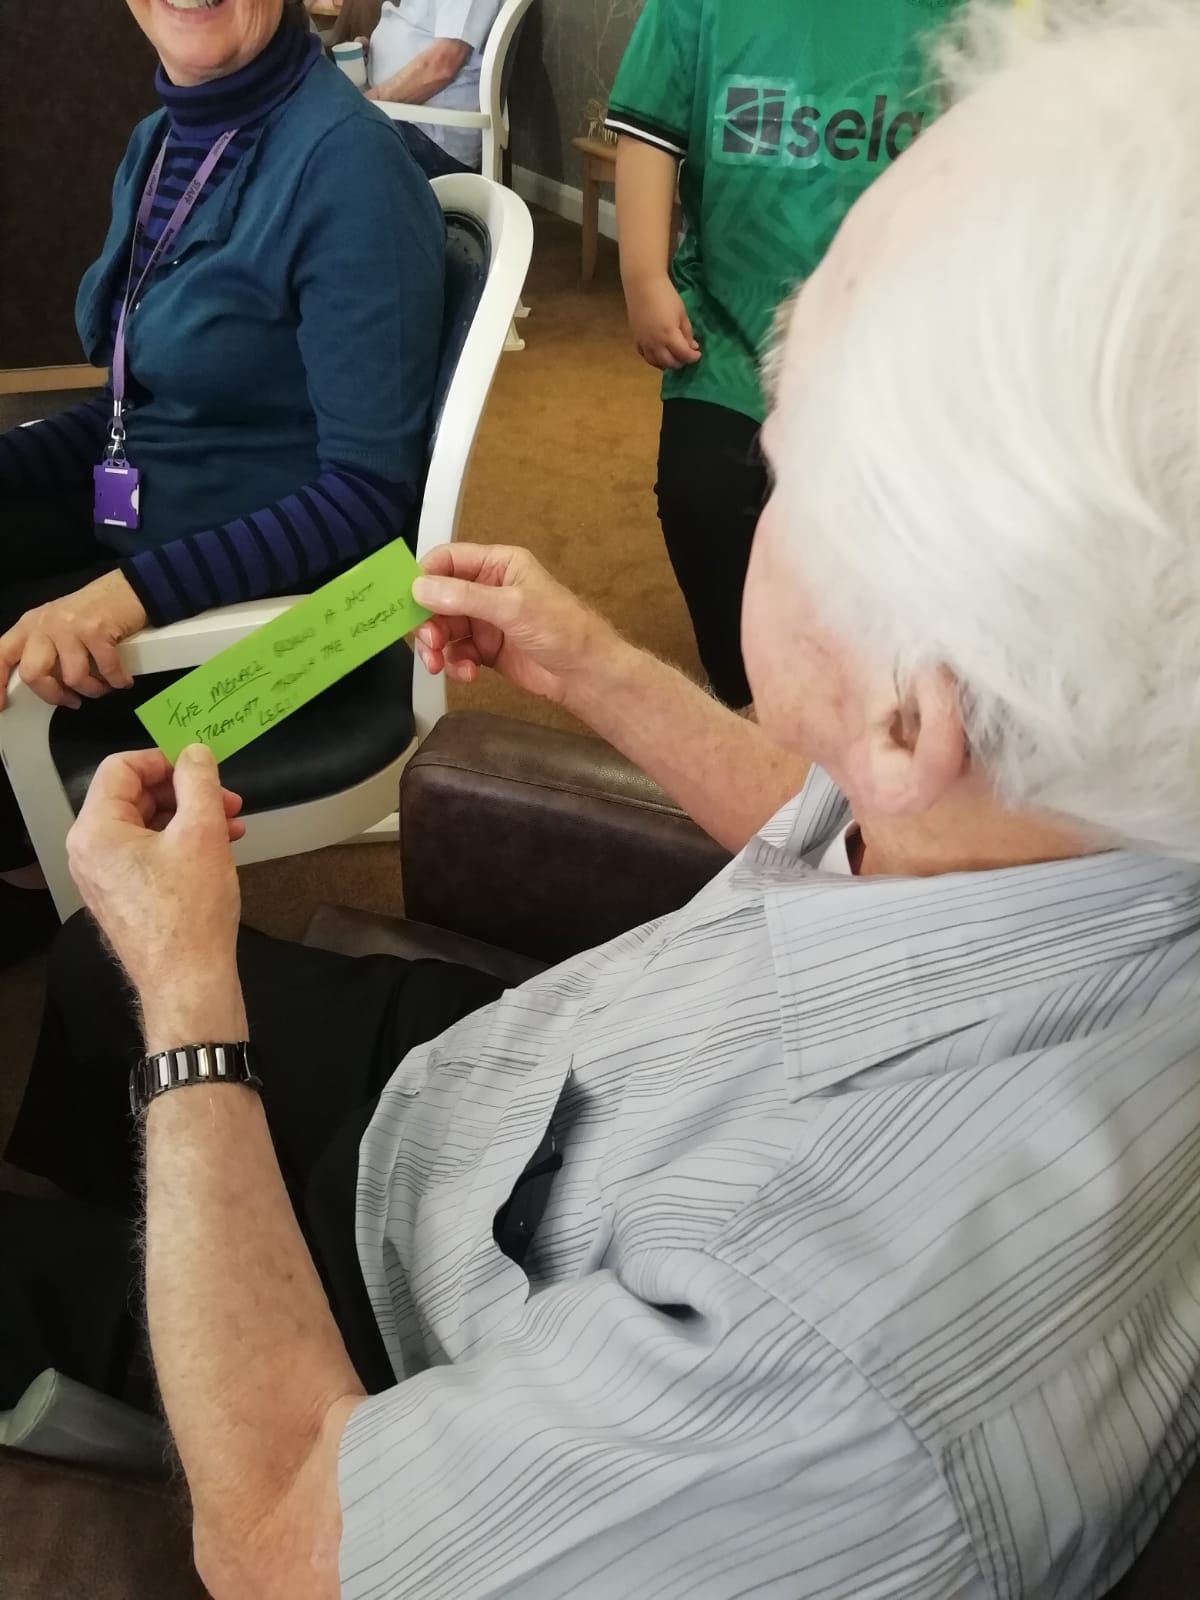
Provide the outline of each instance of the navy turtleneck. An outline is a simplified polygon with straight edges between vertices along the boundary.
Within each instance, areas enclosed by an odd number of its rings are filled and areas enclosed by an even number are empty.
[[[134,262],[134,282],[140,276],[176,205],[217,138],[229,129],[238,129],[197,203],[203,205],[221,186],[252,147],[266,117],[294,90],[320,54],[319,40],[285,20],[263,52],[234,74],[198,85],[182,87],[173,84],[160,64],[155,83],[170,124],[166,158],[150,221]],[[114,311],[113,333],[124,287],[122,283]]]
[[[231,127],[246,128],[258,123],[293,90],[320,54],[319,38],[285,20],[264,50],[256,58],[233,74],[198,85],[182,87],[173,84],[161,64],[156,74],[156,87],[175,134],[183,141],[203,144],[206,149],[222,133]]]

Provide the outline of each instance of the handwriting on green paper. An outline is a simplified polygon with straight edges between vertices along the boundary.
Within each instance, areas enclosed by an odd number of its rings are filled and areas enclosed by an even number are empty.
[[[209,746],[220,763],[382,650],[404,637],[429,615],[412,600],[412,585],[421,571],[405,544],[397,540],[307,597],[268,624],[217,655],[138,708],[137,715],[163,753],[174,763],[183,747],[196,742]]]

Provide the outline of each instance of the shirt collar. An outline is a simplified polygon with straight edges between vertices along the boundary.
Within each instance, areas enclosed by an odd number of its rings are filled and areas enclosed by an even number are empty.
[[[988,872],[946,874],[929,878],[847,878],[819,872],[813,864],[833,834],[849,820],[848,803],[818,768],[800,795],[751,843],[733,871],[740,882],[754,884],[763,895],[780,997],[785,1069],[793,1098],[829,1089],[855,1074],[929,1042],[995,1017],[1017,1000],[1024,1002],[1092,972],[1099,973],[1200,929],[1200,867],[1119,851],[1066,861]]]

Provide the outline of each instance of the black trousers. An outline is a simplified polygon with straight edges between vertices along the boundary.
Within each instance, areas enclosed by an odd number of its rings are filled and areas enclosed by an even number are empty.
[[[758,442],[759,426],[753,419],[730,409],[701,401],[671,400],[664,402],[656,489],[659,517],[671,562],[689,610],[701,659],[713,690],[724,703],[740,710],[752,697],[743,666],[740,641],[741,603],[754,531],[768,492],[768,477]]]
[[[40,494],[0,500],[0,635],[9,630],[26,611],[77,589],[114,568],[118,558],[96,541],[92,517],[92,493],[90,485],[86,490]],[[19,810],[6,777],[0,769],[0,872],[31,864],[34,858]]]
[[[471,168],[451,155],[432,139],[416,124],[401,122],[394,124],[408,148],[429,180],[443,176],[477,172],[478,168]]]
[[[139,1203],[138,1151],[127,1099],[127,1071],[142,1048],[127,988],[89,918],[81,914],[65,925],[53,952],[45,1015],[28,1088],[6,1155],[17,1166],[54,1180],[69,1199],[0,1198],[0,1410],[10,1404],[48,1366],[104,1392],[145,1404],[148,1390],[135,1232]],[[251,1032],[261,1059],[266,1114],[281,1170],[347,1346],[365,1387],[374,1392],[394,1382],[358,1267],[354,1229],[358,1146],[381,1090],[407,1052],[500,995],[500,982],[469,969],[431,961],[407,962],[383,956],[356,959],[286,943],[244,928],[239,939],[239,961]]]

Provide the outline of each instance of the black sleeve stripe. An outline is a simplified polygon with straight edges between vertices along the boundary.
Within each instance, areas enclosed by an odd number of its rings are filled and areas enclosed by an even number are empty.
[[[334,569],[344,557],[345,553],[332,533],[324,515],[307,488],[301,488],[297,493],[297,498],[307,512],[320,541],[325,550],[329,568]]]
[[[340,474],[344,487],[354,501],[363,507],[367,519],[375,524],[378,534],[372,534],[369,528],[362,528],[362,535],[369,546],[373,548],[380,542],[388,543],[398,535],[403,520],[398,508],[393,504],[391,516],[386,515],[379,504],[350,473],[344,471]]]
[[[179,608],[178,615],[182,617],[196,614],[193,600],[181,582],[171,561],[163,556],[161,548],[141,553],[148,558],[152,557],[156,570],[174,594]]]
[[[217,581],[210,564],[200,547],[199,540],[194,539],[189,542],[188,549],[200,578],[207,587],[206,609],[222,605],[222,587]]]
[[[686,158],[687,152],[686,136],[638,114],[615,108],[610,108],[605,123],[606,128],[621,135],[629,136],[663,150],[681,159]]]
[[[234,572],[239,588],[238,600],[245,600],[252,595],[252,587],[247,571],[236,544],[227,527],[221,526],[213,530]]]
[[[306,589],[313,583],[314,574],[311,568],[310,554],[285,509],[286,501],[274,505],[270,510],[277,522],[286,542],[291,549],[300,574],[302,587]]]
[[[146,614],[148,623],[152,626],[162,626],[163,619],[154,595],[145,582],[135,559],[127,558],[119,562],[118,569],[129,583]]]

